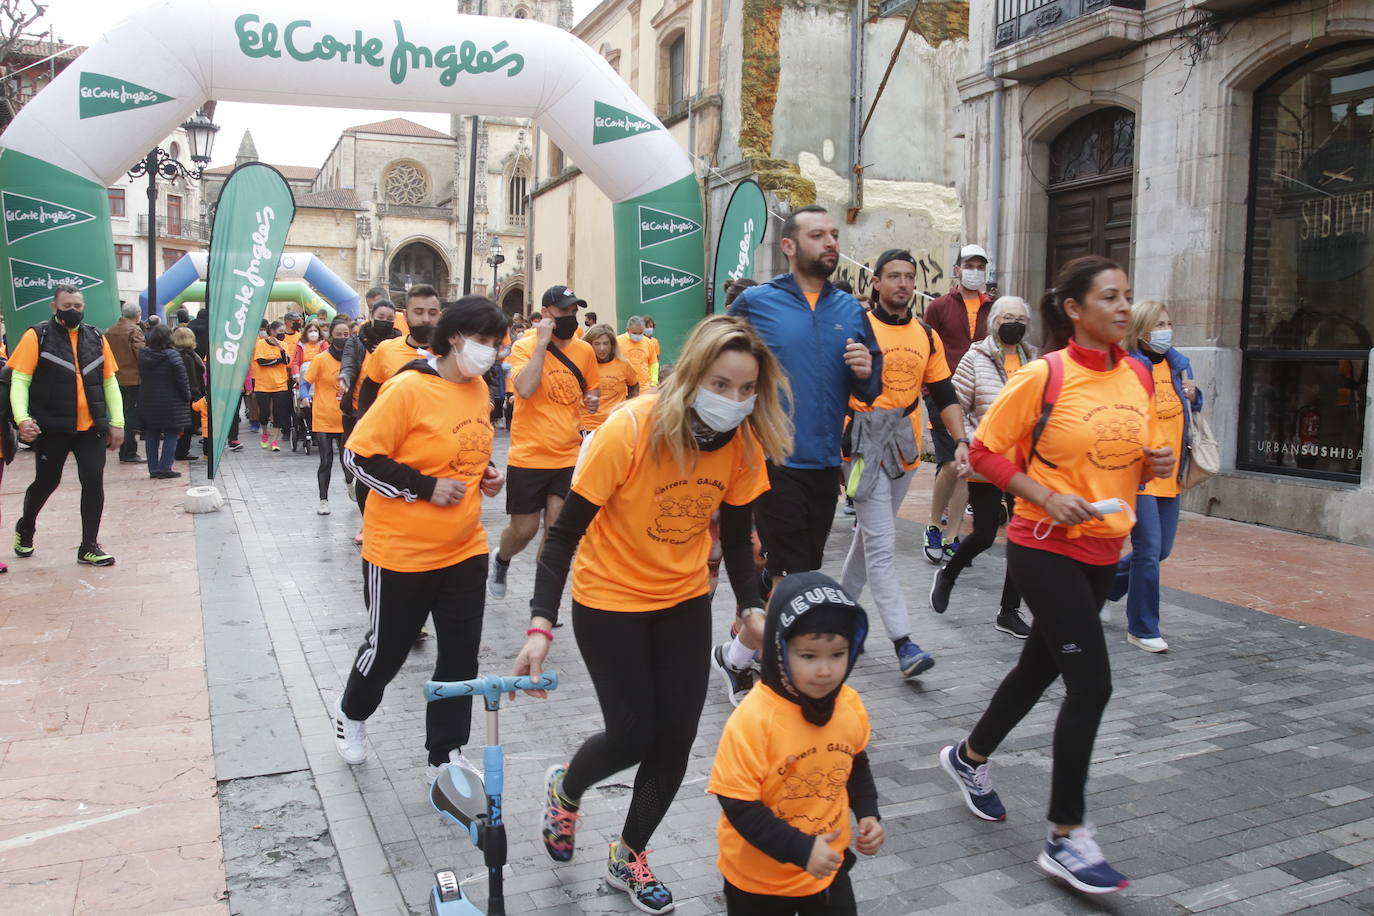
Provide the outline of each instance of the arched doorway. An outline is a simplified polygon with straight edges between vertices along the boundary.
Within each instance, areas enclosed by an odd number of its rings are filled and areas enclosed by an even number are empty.
[[[1047,287],[1063,264],[1082,255],[1098,254],[1115,260],[1130,269],[1132,219],[1135,115],[1126,109],[1115,107],[1099,110],[1073,123],[1051,142],[1046,275]]]
[[[449,282],[447,265],[436,249],[428,242],[417,240],[403,245],[393,256],[388,269],[389,286],[392,291],[403,292],[411,286],[419,284],[428,284],[434,287],[442,299],[447,296]]]
[[[524,290],[522,286],[516,285],[507,289],[501,300],[501,308],[508,316],[512,316],[524,313]]]

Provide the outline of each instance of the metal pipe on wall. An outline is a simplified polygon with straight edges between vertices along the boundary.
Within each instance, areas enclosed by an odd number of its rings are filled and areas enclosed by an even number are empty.
[[[850,203],[846,216],[846,222],[852,224],[863,206],[862,158],[863,86],[864,58],[863,24],[868,8],[867,0],[856,0],[851,15],[851,37],[850,120],[849,167]]]
[[[1000,244],[1003,174],[1003,120],[1005,85],[1002,80],[993,77],[991,144],[990,228],[986,241],[990,259],[990,279],[996,283],[1001,275]],[[991,77],[991,63],[985,72]]]

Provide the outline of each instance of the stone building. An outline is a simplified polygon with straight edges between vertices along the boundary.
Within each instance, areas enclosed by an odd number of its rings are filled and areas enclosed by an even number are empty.
[[[924,3],[861,142],[858,131],[906,25],[906,16],[876,16],[877,6],[830,0],[668,0],[647,5],[633,0],[604,0],[572,30],[607,59],[697,161],[706,207],[708,272],[721,216],[736,181],[754,175],[767,191],[775,219],[757,261],[756,277],[762,279],[786,269],[775,242],[781,218],[794,207],[817,202],[828,207],[840,224],[844,260],[835,278],[847,277],[862,295],[871,279],[864,267],[886,248],[907,247],[922,259],[921,288],[936,296],[948,289],[951,254],[960,240],[962,221],[958,189],[964,162],[952,115],[958,104],[956,77],[965,65],[967,3],[955,0]],[[628,314],[653,308],[614,302],[610,201],[546,137],[537,134],[531,241],[535,289],[567,281],[603,319],[622,323]]]
[[[1083,253],[1105,253],[1129,265],[1136,298],[1161,298],[1170,308],[1177,346],[1189,355],[1210,404],[1207,414],[1223,449],[1223,474],[1184,495],[1187,509],[1374,545],[1374,473],[1363,460],[1374,433],[1365,421],[1374,316],[1374,5],[1306,0],[972,0],[969,57],[960,78],[960,131],[968,138],[964,195],[966,235],[987,239],[1002,290],[1036,300],[1059,264]]]

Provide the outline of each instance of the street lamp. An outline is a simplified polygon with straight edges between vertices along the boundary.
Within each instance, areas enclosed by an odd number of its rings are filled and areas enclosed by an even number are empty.
[[[489,255],[486,262],[492,267],[493,273],[493,281],[491,289],[491,297],[494,299],[496,295],[498,266],[505,262],[505,257],[503,253],[500,238],[497,236],[493,235],[490,242]]]
[[[210,118],[203,107],[180,126],[186,131],[190,148],[190,157],[196,166],[193,171],[159,147],[154,147],[141,162],[137,163],[127,172],[132,180],[147,175],[148,221],[148,281],[147,292],[148,314],[154,314],[157,307],[157,278],[156,255],[157,221],[157,180],[159,176],[168,181],[184,178],[195,181],[201,180],[204,170],[210,159],[215,134],[220,128]]]

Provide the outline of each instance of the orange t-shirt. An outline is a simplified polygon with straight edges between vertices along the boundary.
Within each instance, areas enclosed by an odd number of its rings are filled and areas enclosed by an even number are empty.
[[[657,362],[657,345],[653,339],[645,337],[638,341],[634,341],[625,333],[618,336],[617,341],[621,358],[628,362],[633,369],[638,379],[637,383],[643,391],[648,391],[652,384],[652,365]]]
[[[383,454],[428,476],[463,480],[468,488],[457,505],[442,507],[404,491],[391,499],[376,491],[370,494],[363,520],[363,557],[370,563],[392,571],[413,572],[440,569],[488,552],[487,536],[480,520],[481,497],[479,485],[490,459],[494,432],[489,420],[490,403],[486,384],[480,379],[458,384],[420,371],[406,371],[384,384],[374,405],[357,424],[347,443],[347,449],[364,458]]]
[[[976,295],[972,297],[963,297],[963,302],[965,306],[968,318],[969,326],[969,336],[970,340],[975,340],[976,329],[979,312],[982,306],[982,300],[981,296]]]
[[[258,365],[257,359],[277,359],[282,358],[285,346],[284,342],[258,337],[254,347],[251,377],[253,378],[255,391],[265,393],[287,391],[289,370],[287,364],[279,364],[271,366]]]
[[[583,392],[571,371],[553,353],[545,353],[539,386],[529,399],[518,397],[513,412],[508,460],[510,466],[532,469],[570,468],[576,464],[581,441],[581,424],[587,413],[583,400]],[[581,371],[588,391],[600,385],[600,373],[593,348],[581,340],[570,339],[562,351]],[[510,358],[512,380],[519,376],[533,355],[539,336],[530,333],[515,343]]]
[[[707,789],[708,793],[766,805],[778,819],[811,836],[841,831],[830,847],[842,855],[851,839],[851,818],[847,787],[854,757],[868,746],[871,726],[862,700],[853,688],[845,684],[836,698],[834,713],[826,726],[807,723],[799,707],[762,684],[751,690],[725,723]],[[785,897],[809,896],[824,891],[835,878],[815,879],[800,867],[776,860],[747,842],[721,813],[718,824],[718,870],[734,886],[749,893]]]
[[[25,331],[7,365],[15,371],[32,376],[37,368],[40,355],[36,329],[30,328]],[[90,430],[93,424],[84,385],[81,381],[79,367],[76,382],[76,431]],[[102,337],[102,351],[104,359],[101,369],[101,380],[114,376],[118,367],[107,340]],[[68,331],[73,365],[77,364],[77,347],[79,328]]]
[[[604,363],[597,363],[601,374],[600,389],[600,400],[597,412],[582,417],[582,428],[587,431],[595,430],[603,424],[612,409],[627,399],[629,387],[639,384],[634,370],[624,359],[613,358]]]
[[[406,336],[401,336],[381,342],[365,359],[361,372],[363,377],[381,385],[395,375],[402,367],[419,358],[418,350],[406,344]]]
[[[802,291],[812,311],[814,311],[818,303],[820,295],[820,291],[812,292]]]
[[[1003,364],[1004,370],[1009,378],[1024,365],[1021,360],[1019,350],[1014,349],[1010,352],[1004,352]]]
[[[1181,486],[1177,478],[1177,460],[1181,454],[1184,429],[1184,410],[1188,409],[1175,390],[1171,371],[1167,361],[1152,365],[1152,375],[1154,380],[1155,406],[1162,441],[1174,450],[1175,463],[1170,475],[1165,478],[1157,478],[1147,481],[1141,493],[1157,497],[1177,497],[1181,491]]]
[[[904,408],[918,401],[922,386],[947,379],[951,376],[939,335],[932,330],[927,337],[926,328],[914,318],[905,325],[891,325],[875,318],[870,323],[882,354],[882,391],[871,406],[852,396],[848,405],[856,412],[870,412],[874,409]],[[909,415],[919,445],[922,433],[920,406]],[[903,465],[908,471],[919,465],[919,454],[912,463]]]
[[[297,345],[302,339],[302,333],[294,331],[287,331],[282,343],[288,354],[293,354]]]
[[[709,521],[722,502],[744,507],[768,489],[765,455],[756,437],[743,425],[727,443],[714,451],[698,452],[690,467],[683,471],[664,445],[656,455],[650,451],[651,411],[658,396],[648,395],[632,399],[612,414],[590,440],[570,487],[600,509],[579,545],[572,574],[572,595],[581,604],[601,610],[635,612],[663,609],[708,592]]]
[[[1119,496],[1133,512],[1116,512],[1067,529],[1054,524],[1047,538],[1057,541],[1058,552],[1094,565],[1116,561],[1120,542],[1132,529],[1135,498],[1141,483],[1143,447],[1158,447],[1161,439],[1153,400],[1123,356],[1111,370],[1097,371],[1076,363],[1065,350],[1062,356],[1064,373],[1061,392],[1036,448],[1055,468],[1038,459],[1028,460],[1031,433],[1040,415],[1049,366],[1040,359],[1013,374],[979,424],[974,436],[988,449],[1001,454],[1013,449],[1027,475],[1056,493],[1074,493],[1091,502]],[[1034,526],[1043,520],[1041,533],[1050,522],[1043,508],[1026,499],[1018,499],[1008,536],[1015,543],[1034,548],[1042,545],[1034,536]]]
[[[326,351],[305,364],[304,377],[315,389],[311,412],[311,428],[313,432],[332,433],[343,433],[341,408],[337,398],[341,363]]]
[[[323,340],[311,342],[312,341],[304,340],[297,343],[301,353],[301,362],[302,364],[311,360],[318,354],[328,349],[328,342]]]

